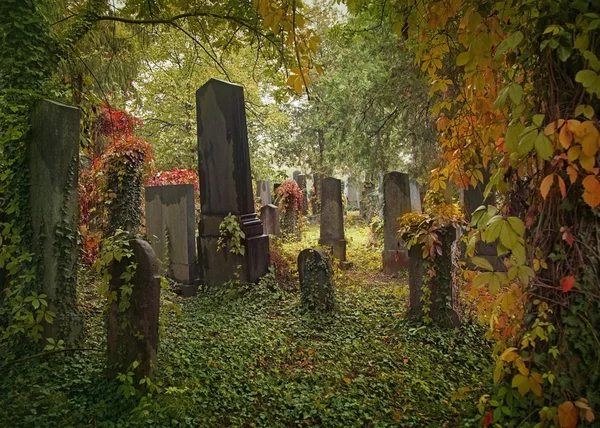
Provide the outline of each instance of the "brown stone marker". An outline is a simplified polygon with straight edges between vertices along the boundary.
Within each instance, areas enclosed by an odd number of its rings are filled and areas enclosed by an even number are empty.
[[[320,226],[320,234],[319,245],[331,247],[334,258],[339,259],[342,263],[346,261],[346,243],[344,231],[343,210],[342,199],[341,180],[329,177],[322,180],[321,187],[321,203]]]
[[[239,275],[239,281],[247,283],[256,282],[267,273],[270,263],[268,235],[264,235],[262,221],[256,216],[252,186],[243,86],[211,79],[196,92],[197,111],[199,171],[200,183],[201,215],[199,227],[198,254],[200,277],[203,284],[208,287],[219,286]],[[219,226],[229,213],[236,216],[245,235],[244,243],[245,255],[232,254],[225,250],[217,250],[217,242],[220,236]]]
[[[276,237],[281,237],[280,226],[280,215],[279,208],[273,204],[269,204],[261,207],[260,212],[260,217],[263,224],[265,234],[269,235],[273,235]]]
[[[139,378],[146,376],[151,377],[157,362],[158,334],[160,299],[160,277],[158,273],[159,265],[153,250],[149,243],[140,239],[133,239],[128,242],[134,254],[133,258],[137,265],[137,269],[131,283],[133,287],[132,293],[129,297],[129,307],[124,310],[118,310],[122,298],[120,288],[124,281],[120,277],[132,260],[124,259],[114,265],[111,270],[110,292],[117,292],[117,301],[112,302],[109,307],[108,322],[108,354],[109,366],[108,375],[112,378],[119,372],[123,373],[135,360],[141,364],[134,371]]]
[[[310,248],[302,251],[298,257],[298,269],[300,284],[301,302],[301,306],[309,310],[330,311],[334,309],[335,303],[335,288],[333,280],[333,272],[328,255],[323,251],[319,249]]]

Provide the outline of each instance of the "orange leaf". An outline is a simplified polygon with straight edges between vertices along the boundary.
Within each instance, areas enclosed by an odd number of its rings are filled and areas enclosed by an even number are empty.
[[[546,176],[542,182],[541,187],[541,195],[545,200],[553,184],[555,174],[551,174],[547,176]]]
[[[448,126],[450,122],[450,120],[446,115],[442,114],[438,120],[437,123],[437,130],[440,131],[444,131]]]
[[[571,290],[575,284],[575,278],[572,276],[568,276],[561,279],[561,287],[563,292],[567,292]]]
[[[583,199],[590,207],[595,208],[600,204],[600,183],[597,178],[593,175],[589,175],[584,178],[583,183],[584,189]]]
[[[558,417],[561,428],[575,428],[578,420],[578,412],[576,407],[572,402],[568,401],[561,404],[558,408]]]
[[[559,128],[565,123],[564,119],[559,119],[558,121],[552,122],[545,127],[544,133],[547,137],[548,136],[555,133],[557,128]]]
[[[575,167],[571,166],[568,166],[566,170],[567,173],[571,182],[571,184],[573,184],[577,181],[578,175],[578,173]]]
[[[567,126],[563,126],[561,129],[559,136],[559,140],[561,144],[565,149],[569,149],[573,136],[571,132],[570,132]]]
[[[565,198],[566,196],[566,186],[564,181],[561,176],[557,174],[556,177],[557,177],[559,186],[561,193],[562,198]]]
[[[598,144],[599,134],[597,130],[594,128],[582,138],[581,143],[583,152],[588,156],[594,156],[598,150]]]

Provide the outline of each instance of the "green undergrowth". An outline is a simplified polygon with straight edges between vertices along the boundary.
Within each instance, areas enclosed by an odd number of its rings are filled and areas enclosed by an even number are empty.
[[[176,300],[182,311],[181,317],[164,306],[156,381],[162,389],[147,399],[140,395],[124,398],[117,380],[105,380],[103,352],[79,351],[59,353],[0,367],[0,426],[214,426],[326,426],[471,426],[477,400],[489,378],[489,345],[481,339],[482,328],[468,325],[456,330],[444,330],[411,323],[403,316],[408,289],[403,280],[393,280],[359,269],[337,276],[337,309],[330,315],[304,313],[300,310],[298,292],[278,286],[272,277],[253,287],[230,287],[217,292],[183,300],[166,293],[170,300]],[[104,349],[103,322],[98,313],[99,304],[89,297],[83,302],[88,316],[88,335],[86,347]],[[355,226],[349,232],[349,237],[356,233],[349,253],[358,256],[364,227]],[[357,266],[369,266],[355,259]]]

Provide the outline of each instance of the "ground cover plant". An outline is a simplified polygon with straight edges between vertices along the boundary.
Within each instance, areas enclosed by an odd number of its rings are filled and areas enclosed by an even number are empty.
[[[165,290],[163,296],[158,370],[154,382],[144,392],[139,385],[132,385],[127,378],[105,380],[105,334],[102,307],[91,288],[79,296],[82,309],[87,315],[88,337],[82,351],[61,352],[1,365],[0,425],[5,426],[353,426],[475,426],[477,397],[484,392],[490,369],[490,345],[483,337],[483,328],[468,324],[454,330],[427,328],[405,318],[406,280],[387,277],[379,272],[379,251],[369,247],[369,227],[361,222],[348,229],[349,255],[358,268],[336,275],[337,308],[331,315],[318,315],[301,312],[298,290],[280,286],[271,274],[256,286],[231,286],[219,291],[184,300]],[[282,245],[284,257],[298,254],[297,249],[313,245],[318,235],[318,225],[308,225],[301,241]],[[171,310],[167,300],[177,304],[181,312]],[[86,283],[93,284],[93,278],[86,277]]]

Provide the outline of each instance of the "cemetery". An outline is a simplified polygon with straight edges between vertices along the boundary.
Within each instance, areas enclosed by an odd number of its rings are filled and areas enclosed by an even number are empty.
[[[565,428],[597,426],[600,407],[600,102],[600,38],[600,6],[593,2],[554,1],[535,8],[528,2],[427,1],[253,2],[62,1],[6,0],[0,8],[0,427],[294,427],[488,427]]]

